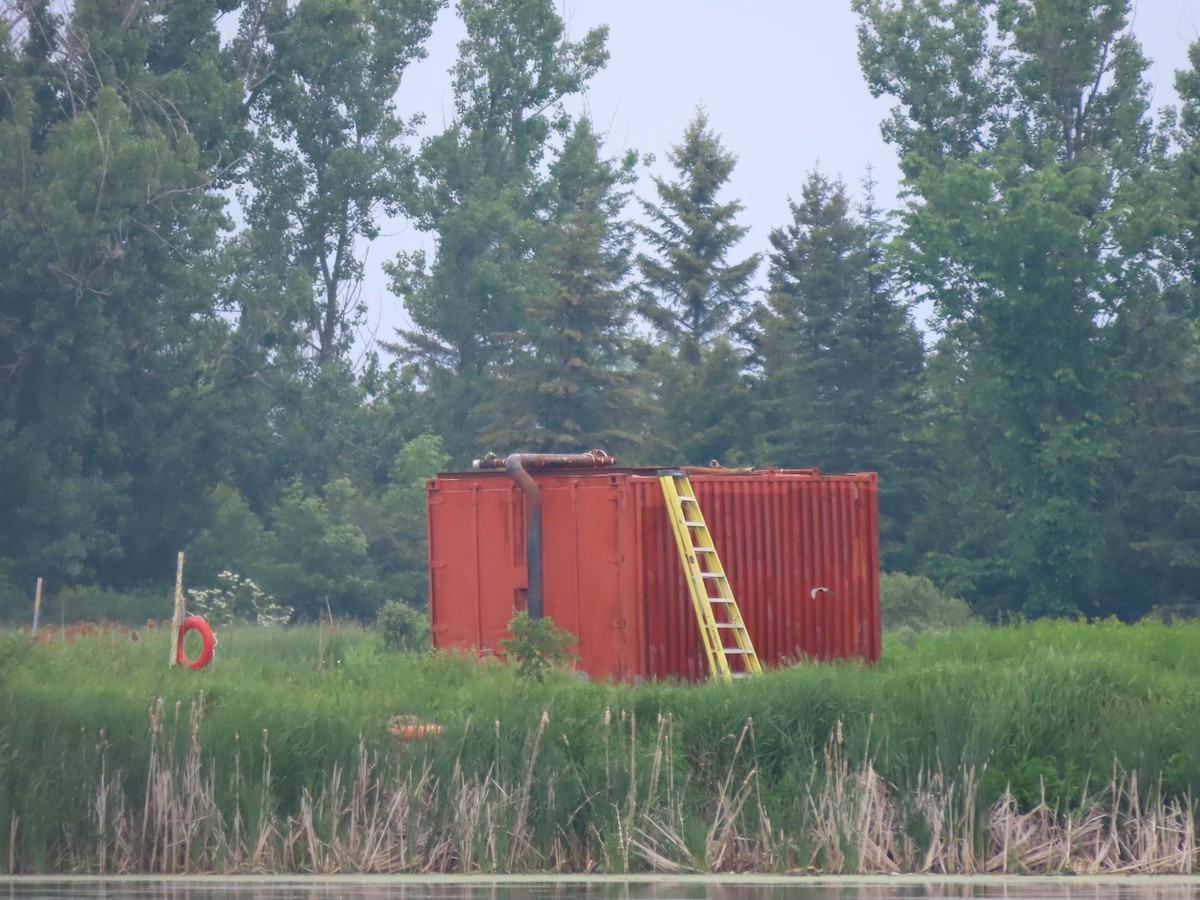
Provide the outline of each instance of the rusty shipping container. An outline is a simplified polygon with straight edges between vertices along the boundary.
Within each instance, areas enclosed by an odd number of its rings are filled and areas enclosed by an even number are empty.
[[[759,658],[766,667],[806,658],[878,660],[880,649],[877,483],[875,474],[823,475],[814,470],[760,470],[745,474],[710,471],[688,473]],[[656,469],[556,468],[528,472],[540,493],[542,612],[579,639],[580,668],[594,678],[707,678],[707,663]],[[504,470],[441,474],[427,483],[432,643],[437,647],[498,651],[514,611],[526,608],[530,587],[528,512],[537,505]]]

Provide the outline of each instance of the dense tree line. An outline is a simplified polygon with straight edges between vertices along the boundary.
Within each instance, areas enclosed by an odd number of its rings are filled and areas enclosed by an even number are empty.
[[[862,68],[874,93],[895,103],[883,131],[902,161],[904,205],[893,217],[880,209],[868,176],[857,196],[834,174],[796,172],[789,216],[755,249],[727,187],[737,162],[702,106],[666,157],[670,167],[644,198],[633,195],[642,162],[633,151],[613,157],[576,100],[607,60],[605,28],[571,41],[551,0],[457,0],[465,34],[453,74],[455,114],[442,132],[418,141],[403,74],[423,53],[443,0],[6,0],[0,17],[0,616],[24,617],[33,580],[42,575],[61,598],[125,617],[160,608],[177,549],[189,549],[189,583],[213,586],[222,570],[249,576],[305,619],[324,614],[370,618],[387,599],[423,605],[423,480],[442,467],[461,467],[482,451],[606,449],[630,463],[709,462],[880,471],[885,566],[929,576],[985,614],[1143,614],[1155,605],[1200,603],[1200,43],[1177,81],[1179,106],[1154,117],[1127,0],[856,0]],[[357,346],[365,249],[390,217],[431,235],[433,252],[399,254],[386,268],[411,324],[364,352]],[[924,335],[911,312],[920,302],[934,314]]]

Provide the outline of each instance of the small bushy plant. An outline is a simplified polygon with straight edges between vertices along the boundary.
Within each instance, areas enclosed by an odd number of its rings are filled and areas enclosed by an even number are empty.
[[[387,601],[379,609],[376,616],[376,628],[382,638],[385,647],[394,651],[419,651],[429,648],[429,624],[427,614],[405,603],[398,601]]]
[[[966,601],[944,593],[928,577],[897,573],[884,573],[881,577],[881,622],[884,629],[890,631],[905,629],[920,633],[944,632],[966,627],[976,622]]]
[[[264,592],[253,580],[228,571],[222,571],[216,576],[221,585],[215,588],[188,591],[188,609],[202,616],[214,627],[239,621],[266,626],[287,624],[292,617],[293,608],[279,603],[272,597]]]
[[[579,658],[569,649],[578,642],[576,637],[568,631],[555,625],[549,617],[532,618],[523,610],[516,613],[507,626],[512,637],[499,642],[510,659],[516,662],[518,675],[542,682],[548,670],[568,666]]]

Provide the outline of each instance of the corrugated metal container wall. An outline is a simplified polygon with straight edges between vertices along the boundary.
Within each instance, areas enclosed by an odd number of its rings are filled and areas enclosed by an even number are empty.
[[[803,657],[879,659],[877,482],[873,473],[826,477],[812,470],[764,471],[748,475],[691,474],[691,481],[762,664],[775,665]],[[707,678],[706,662],[661,489],[653,470],[604,470],[531,472],[542,493],[544,613],[579,638],[580,667],[594,678]],[[524,608],[528,576],[525,560],[525,497],[503,472],[448,473],[429,482],[430,604],[434,647],[497,649],[514,610]]]

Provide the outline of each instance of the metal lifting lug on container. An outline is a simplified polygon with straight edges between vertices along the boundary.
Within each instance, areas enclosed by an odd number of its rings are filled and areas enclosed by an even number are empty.
[[[761,664],[757,655],[687,474],[680,470],[663,470],[658,475],[686,576],[693,607],[699,626],[712,678],[728,681],[735,677],[761,673]]]

